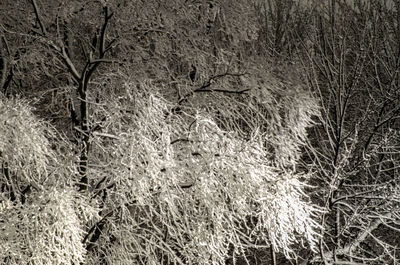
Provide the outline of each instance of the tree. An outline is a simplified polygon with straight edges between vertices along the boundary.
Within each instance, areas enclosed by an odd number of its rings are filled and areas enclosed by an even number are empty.
[[[245,259],[248,248],[271,248],[275,252],[281,251],[289,258],[296,257],[294,243],[305,240],[311,249],[315,249],[318,209],[308,202],[304,190],[311,173],[297,167],[313,116],[318,115],[317,101],[299,85],[284,85],[267,71],[268,64],[253,52],[259,29],[253,7],[247,2],[191,2],[175,1],[164,3],[149,1],[143,3],[123,1],[113,4],[75,1],[70,3],[31,1],[30,8],[8,1],[4,10],[12,10],[2,24],[2,56],[4,62],[10,62],[11,70],[2,67],[2,75],[10,79],[7,84],[3,81],[3,96],[1,100],[0,143],[2,172],[0,181],[2,202],[0,212],[3,249],[0,256],[3,263],[54,264],[74,263],[93,264],[135,263],[154,264],[217,264]]]
[[[310,254],[304,253],[305,260],[302,264],[391,264],[397,262],[399,235],[398,231],[399,218],[398,205],[399,201],[398,168],[399,154],[398,150],[399,96],[398,82],[399,22],[399,5],[397,1],[308,1],[306,5],[300,1],[266,1],[259,9],[259,20],[264,22],[261,40],[269,54],[274,54],[279,61],[289,62],[298,66],[300,78],[308,83],[310,88],[319,98],[321,106],[321,115],[310,133],[309,141],[302,158],[305,167],[318,172],[312,183],[318,187],[310,197],[327,211],[322,215],[321,224],[323,228],[318,253]],[[278,48],[274,46],[275,40],[285,43]]]
[[[330,264],[389,264],[397,261],[398,222],[399,218],[398,205],[399,200],[398,171],[398,128],[399,115],[398,100],[398,59],[398,5],[390,1],[355,1],[351,5],[343,1],[330,1],[310,11],[313,22],[306,33],[308,37],[297,51],[298,59],[304,63],[302,69],[312,91],[319,95],[322,106],[322,114],[319,124],[310,138],[308,156],[304,157],[308,167],[313,166],[318,173],[314,183],[320,187],[315,197],[326,210],[321,223],[324,230],[318,256],[312,255],[307,262]]]
[[[397,209],[399,195],[396,168],[398,152],[395,147],[398,143],[398,93],[397,78],[395,72],[398,66],[395,56],[398,38],[392,31],[397,31],[398,25],[393,19],[399,11],[385,3],[371,1],[371,5],[356,3],[354,14],[350,18],[343,10],[349,8],[332,2],[329,20],[320,19],[318,59],[313,62],[318,68],[314,76],[322,83],[312,83],[316,86],[326,85],[330,90],[320,89],[324,103],[323,138],[328,140],[324,143],[320,142],[316,152],[321,152],[317,159],[322,177],[330,184],[325,201],[330,213],[324,217],[324,226],[332,228],[333,244],[327,243],[329,239],[322,241],[322,259],[326,261],[331,260],[335,262],[342,260],[372,264],[392,263],[395,259],[397,245],[392,236],[398,237],[396,226],[399,216]],[[392,238],[386,236],[389,230]]]

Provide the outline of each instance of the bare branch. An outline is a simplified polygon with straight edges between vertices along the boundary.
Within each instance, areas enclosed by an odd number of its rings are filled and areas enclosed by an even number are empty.
[[[94,60],[90,60],[90,64],[105,63],[113,63],[117,62],[116,60],[104,59],[92,59]]]
[[[195,92],[218,92],[234,94],[243,94],[245,92],[250,91],[250,89],[236,90],[238,91],[232,90],[216,89],[204,89],[200,90],[193,91]]]
[[[384,223],[383,219],[385,218],[389,218],[392,214],[390,212],[383,215],[379,218],[373,222],[358,235],[356,239],[347,244],[342,248],[338,249],[336,249],[336,255],[351,255],[368,236],[382,224]],[[327,260],[331,260],[333,257],[333,253],[332,251],[325,253],[324,254],[322,250],[321,253],[322,255],[322,252],[324,256]],[[358,264],[356,263],[336,263],[339,261],[336,261],[335,264]],[[311,261],[315,262],[317,260],[315,259]]]
[[[4,49],[3,48],[3,39],[5,40],[4,36],[3,38],[0,39],[0,71],[1,69],[0,78],[0,89],[3,88],[3,84],[7,83],[6,82],[6,78],[8,70],[8,61],[6,57],[3,53]]]
[[[348,195],[345,195],[335,199],[332,199],[331,203],[331,207],[332,206],[336,203],[342,200],[346,200],[352,198],[356,198],[360,197],[364,198],[365,197],[361,195],[363,195],[378,191],[378,190],[384,188],[382,187],[374,190],[370,190],[362,192],[352,194]]]
[[[109,44],[107,46],[104,51],[106,54],[106,52],[114,47],[113,45],[117,40],[118,39],[114,39],[112,40],[111,40]],[[115,44],[118,45],[118,44],[119,43]]]
[[[191,96],[195,93],[200,92],[209,92],[213,91],[218,92],[237,93],[243,93],[249,90],[250,89],[241,90],[243,91],[238,91],[234,92],[229,90],[218,89],[210,90],[212,89],[207,90],[205,89],[212,85],[213,81],[220,79],[227,76],[232,76],[237,77],[242,76],[248,74],[246,73],[222,73],[224,74],[220,74],[209,77],[209,79],[199,87],[188,93],[178,100],[178,105],[180,105],[184,102]]]
[[[177,139],[176,139],[172,141],[171,142],[170,144],[172,145],[178,142],[188,142],[192,141],[186,138],[179,138]]]
[[[106,51],[105,46],[105,35],[108,23],[111,18],[112,18],[113,14],[114,13],[109,14],[109,10],[108,7],[104,7],[104,22],[101,29],[100,33],[100,37],[99,54],[100,58],[103,58],[105,54]]]
[[[38,22],[40,26],[43,36],[46,36],[47,34],[46,28],[45,28],[40,15],[38,7],[36,3],[36,0],[31,0],[31,2],[33,6],[35,15]]]
[[[7,40],[3,34],[2,39],[3,41],[8,54],[10,57],[11,54],[9,46]]]
[[[61,48],[62,55],[62,59],[63,59],[70,72],[76,81],[77,81],[78,83],[81,78],[81,76],[76,69],[73,63],[70,59],[65,49],[64,44]]]
[[[225,73],[216,75],[210,77],[207,82],[206,82],[200,87],[194,90],[194,92],[197,92],[208,87],[212,84],[212,82],[227,76],[238,77],[245,75],[247,74],[245,73]]]

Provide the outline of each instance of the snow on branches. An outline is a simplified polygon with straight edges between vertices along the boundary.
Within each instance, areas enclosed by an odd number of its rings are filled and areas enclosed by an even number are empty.
[[[272,163],[269,159],[269,148],[265,141],[269,133],[258,130],[252,130],[252,137],[245,139],[236,132],[223,130],[215,119],[200,108],[187,107],[180,115],[170,115],[173,104],[164,99],[151,83],[134,84],[126,83],[125,88],[127,97],[119,99],[120,104],[109,104],[117,108],[110,112],[115,114],[111,119],[117,122],[109,130],[117,140],[112,146],[114,156],[108,160],[107,181],[110,189],[105,203],[113,214],[109,219],[118,218],[118,223],[111,220],[104,227],[98,243],[102,248],[108,261],[118,260],[127,263],[137,260],[148,263],[164,260],[185,264],[222,264],[230,255],[239,255],[249,247],[272,247],[289,257],[293,255],[292,244],[304,239],[314,249],[316,244],[318,223],[314,220],[318,210],[308,203],[304,192],[305,184],[299,181],[309,176],[281,166],[285,163]],[[305,128],[311,124],[311,118],[303,118],[299,132],[290,143],[300,145],[305,133]],[[309,115],[310,111],[291,109],[298,115]],[[98,257],[93,257],[93,263],[98,262]],[[130,106],[128,110],[118,106]],[[294,151],[300,146],[292,146]],[[116,126],[120,131],[116,135]],[[129,251],[124,250],[129,246]]]

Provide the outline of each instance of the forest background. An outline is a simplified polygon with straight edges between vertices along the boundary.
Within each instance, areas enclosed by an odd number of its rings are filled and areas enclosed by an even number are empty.
[[[400,181],[400,2],[384,0],[325,1],[265,0],[83,1],[3,0],[0,5],[0,264],[380,264],[398,264],[400,257]]]

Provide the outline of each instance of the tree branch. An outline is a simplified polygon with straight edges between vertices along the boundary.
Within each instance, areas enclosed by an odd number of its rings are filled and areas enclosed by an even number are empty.
[[[93,59],[88,63],[92,64],[105,63],[113,63],[117,62],[116,60],[104,59]]]
[[[203,84],[202,86],[194,90],[193,92],[199,92],[199,91],[208,87],[212,84],[213,81],[217,81],[216,80],[227,76],[238,77],[245,75],[247,73],[225,73],[216,75],[210,77],[208,81]]]
[[[4,89],[4,84],[6,83],[7,77],[8,67],[8,63],[7,58],[1,53],[3,52],[2,45],[2,41],[0,38],[0,88]]]
[[[384,188],[382,187],[381,187],[374,190],[370,190],[356,193],[342,196],[334,199],[333,198],[331,202],[331,206],[332,206],[338,202],[343,200],[347,200],[351,198],[357,198],[362,196],[363,195],[378,191],[378,190]]]
[[[12,66],[10,64],[4,51],[6,50],[9,56],[11,55],[9,47],[6,39],[4,35],[0,38],[0,69],[1,73],[0,80],[0,89],[4,90],[3,91],[4,96],[5,95],[7,94],[7,89],[12,80],[13,76],[14,75]],[[8,68],[9,64],[11,66],[9,71],[8,72]],[[3,42],[4,44],[5,47],[3,47]]]
[[[336,255],[351,255],[367,237],[369,235],[376,229],[384,222],[383,219],[386,218],[390,218],[392,213],[388,212],[373,222],[365,229],[351,242],[347,244],[342,248],[338,249],[336,249]],[[323,253],[325,258],[328,260],[332,260],[334,252],[330,251],[326,253]],[[340,262],[342,261],[336,261],[335,264],[358,264],[356,263],[351,263],[346,261]],[[315,257],[312,261],[312,262],[316,262],[317,260]]]
[[[99,57],[96,59],[92,59],[89,55],[89,60],[88,62],[90,66],[87,71],[85,71],[86,75],[84,87],[86,87],[92,75],[99,65],[103,62],[110,63],[115,62],[111,60],[104,59],[105,54],[110,48],[110,46],[106,48],[105,47],[105,38],[107,26],[109,22],[113,15],[113,13],[109,14],[108,7],[104,7],[104,21],[100,32],[99,41],[100,43],[98,53],[99,51]],[[112,43],[114,40],[110,42]]]
[[[108,6],[104,7],[104,22],[101,29],[100,33],[100,37],[99,54],[100,58],[103,58],[105,54],[106,50],[105,49],[105,35],[108,23],[111,18],[112,18],[113,14],[114,13],[109,14],[108,15],[109,11]]]
[[[81,130],[83,146],[82,147],[80,159],[79,166],[78,170],[81,177],[79,185],[80,190],[86,190],[88,185],[87,170],[90,146],[90,137],[89,118],[87,96],[87,91],[90,79],[97,68],[100,64],[105,62],[109,63],[114,61],[104,59],[106,50],[105,49],[105,38],[107,26],[113,14],[109,14],[108,7],[104,7],[104,21],[100,32],[99,39],[100,43],[98,53],[99,51],[98,58],[92,60],[92,55],[90,55],[82,72],[79,79],[78,93],[80,94],[81,124]]]
[[[184,102],[191,96],[195,93],[202,92],[210,92],[214,91],[217,92],[236,93],[243,93],[249,90],[250,89],[246,89],[239,91],[234,91],[219,89],[210,89],[206,90],[206,88],[210,87],[212,84],[212,82],[218,79],[228,76],[232,76],[237,77],[242,76],[248,74],[246,73],[222,73],[224,74],[220,74],[209,77],[209,79],[199,87],[188,93],[178,100],[178,105],[180,105]]]
[[[33,6],[35,15],[41,29],[43,36],[46,36],[47,34],[46,28],[45,28],[43,23],[42,22],[38,7],[37,8],[36,0],[31,0],[31,2]]]
[[[245,92],[250,91],[250,89],[245,89],[236,91],[234,90],[215,89],[203,89],[201,90],[196,90],[193,92],[218,92],[234,94],[243,94]]]
[[[64,44],[62,44],[61,50],[62,58],[64,61],[69,70],[69,71],[77,82],[78,82],[81,80],[81,76],[76,69],[74,65],[70,59],[65,49]]]

